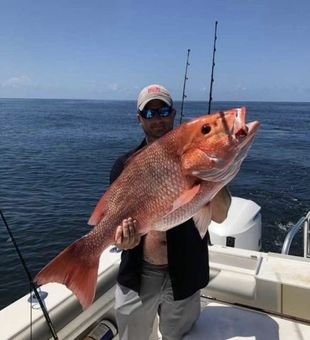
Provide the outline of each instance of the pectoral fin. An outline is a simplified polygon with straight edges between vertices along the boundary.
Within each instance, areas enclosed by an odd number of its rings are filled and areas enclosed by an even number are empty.
[[[196,227],[198,230],[201,237],[202,238],[204,237],[207,231],[209,225],[211,221],[211,207],[209,202],[208,204],[201,208],[193,217]]]
[[[190,202],[196,195],[199,192],[200,188],[200,184],[196,184],[198,185],[195,185],[190,189],[184,191],[179,198],[178,198],[173,202],[173,206],[171,211],[168,213],[170,213]]]

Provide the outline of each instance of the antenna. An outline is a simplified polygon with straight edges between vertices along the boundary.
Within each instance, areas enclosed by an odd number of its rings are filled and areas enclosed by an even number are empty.
[[[216,21],[215,24],[214,44],[213,51],[212,65],[211,76],[210,86],[209,97],[208,109],[208,113],[209,115],[211,111],[212,93],[214,79],[214,75],[215,57],[216,47],[217,33],[217,29],[218,21]]]
[[[189,59],[190,49],[188,49],[187,52],[187,58],[185,70],[185,73],[183,87],[182,101],[181,106],[180,120],[180,124],[182,123],[182,119],[184,115],[183,114],[184,100],[187,96],[186,97],[185,92],[186,82],[188,78],[187,75],[188,66],[190,65],[189,63]]]
[[[45,306],[39,293],[33,281],[30,273],[28,269],[25,261],[19,249],[15,239],[2,212],[0,209],[0,214],[8,232],[12,242],[18,255],[26,273],[31,287],[34,291],[36,297],[40,305],[45,318],[49,328],[51,332],[54,339],[57,340],[59,339],[56,333],[55,329],[49,316]]]

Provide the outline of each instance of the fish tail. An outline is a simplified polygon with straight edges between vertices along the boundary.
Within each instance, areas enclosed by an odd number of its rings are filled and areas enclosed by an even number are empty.
[[[91,255],[89,255],[89,251],[87,248],[87,243],[83,237],[66,248],[40,271],[36,276],[34,281],[39,284],[45,284],[51,282],[55,282],[63,284],[74,293],[80,302],[84,309],[90,306],[94,298],[96,288],[98,267],[99,265],[100,253]]]

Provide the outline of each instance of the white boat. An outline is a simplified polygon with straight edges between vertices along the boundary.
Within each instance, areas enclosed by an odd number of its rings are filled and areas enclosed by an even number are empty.
[[[261,242],[261,224],[260,207],[251,201],[234,197],[227,218],[222,224],[212,223],[209,228],[212,242],[217,244],[209,246],[211,279],[207,287],[201,290],[202,311],[198,321],[191,331],[184,339],[188,340],[209,339],[248,339],[289,340],[310,339],[310,233],[309,228],[310,212],[299,220],[289,231],[283,245],[282,254],[260,252]],[[112,246],[104,251],[101,257],[95,301],[87,310],[83,311],[75,296],[63,285],[52,283],[42,286],[39,290],[59,339],[118,339],[113,306],[115,282],[121,255]],[[28,294],[0,311],[0,339],[54,339],[36,298]],[[288,255],[291,242],[296,233],[303,228],[304,232],[304,257]],[[160,338],[155,321],[151,340]]]

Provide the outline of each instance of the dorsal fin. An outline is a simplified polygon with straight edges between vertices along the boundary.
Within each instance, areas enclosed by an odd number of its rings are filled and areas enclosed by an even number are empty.
[[[96,226],[100,221],[102,218],[104,214],[104,208],[106,199],[104,198],[106,197],[104,193],[103,195],[99,201],[98,202],[92,214],[89,219],[88,224],[92,226]]]
[[[196,184],[190,189],[185,190],[178,199],[173,202],[173,206],[172,211],[174,211],[188,203],[196,196],[200,189],[201,185],[199,183],[197,184]]]
[[[178,209],[190,202],[198,193],[201,187],[202,186],[198,183],[191,188],[184,191],[173,203],[169,210],[163,217],[167,216],[171,214]]]
[[[88,223],[90,226],[94,226],[98,224],[104,215],[104,209],[106,202],[106,194],[103,194],[103,195],[99,201],[98,202],[92,214],[89,219]],[[148,145],[146,143],[146,145],[139,149],[127,158],[123,165],[124,165],[124,170],[132,160],[145,149]]]

